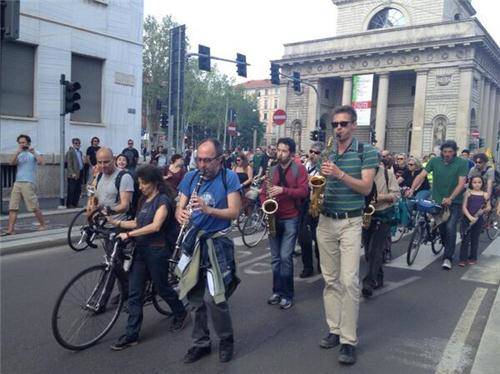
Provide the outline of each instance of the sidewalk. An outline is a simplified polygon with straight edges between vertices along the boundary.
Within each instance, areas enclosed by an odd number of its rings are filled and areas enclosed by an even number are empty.
[[[55,229],[38,232],[39,231],[25,233],[2,237],[0,239],[0,256],[48,248],[67,244],[67,238],[68,228],[64,227],[64,228]]]

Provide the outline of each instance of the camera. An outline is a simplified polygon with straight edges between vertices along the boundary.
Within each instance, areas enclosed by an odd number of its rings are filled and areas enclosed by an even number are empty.
[[[25,145],[27,146],[23,146],[22,149],[26,151],[27,150],[29,150],[29,146]]]

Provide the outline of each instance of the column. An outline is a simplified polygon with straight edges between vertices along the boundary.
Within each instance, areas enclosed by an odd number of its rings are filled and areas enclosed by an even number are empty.
[[[297,144],[297,149],[309,149],[311,141],[309,136],[310,132],[315,129],[317,120],[319,121],[320,106],[321,104],[318,100],[316,93],[313,88],[303,85],[303,89],[307,87],[308,93],[307,116],[307,120],[305,128],[305,132],[302,132],[301,136],[302,144]],[[320,80],[312,80],[308,82],[315,86],[319,94],[321,94]]]
[[[342,101],[342,105],[351,105],[352,99],[352,76],[348,76],[343,78],[343,90]]]
[[[428,70],[417,71],[414,107],[413,119],[412,138],[410,150],[412,155],[416,157],[422,157],[423,135],[423,131],[425,119],[426,90],[427,84]]]
[[[488,127],[489,117],[490,94],[491,88],[490,81],[484,77],[484,83],[483,92],[481,98],[481,115],[478,123],[479,125],[478,127],[480,131],[480,137],[486,139],[488,135],[488,131],[489,125]]]
[[[469,148],[470,122],[471,102],[473,78],[473,69],[470,67],[460,69],[460,83],[458,104],[456,126],[456,139],[459,149]]]
[[[489,111],[487,136],[486,141],[486,145],[494,152],[496,148],[497,135],[495,132],[496,127],[495,120],[497,109],[498,101],[497,93],[497,88],[493,82],[491,82],[490,89]]]
[[[384,73],[379,75],[378,93],[376,113],[376,122],[375,126],[376,138],[377,142],[376,145],[380,150],[383,150],[385,146],[385,138],[387,119],[388,100],[389,84],[389,73]]]

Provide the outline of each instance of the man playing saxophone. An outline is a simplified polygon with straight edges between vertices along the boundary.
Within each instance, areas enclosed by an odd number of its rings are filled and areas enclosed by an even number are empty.
[[[271,250],[271,261],[273,276],[272,296],[268,299],[268,304],[273,305],[279,304],[281,309],[289,309],[293,304],[294,291],[293,276],[293,264],[292,255],[294,251],[297,237],[301,204],[308,194],[308,180],[306,168],[293,161],[296,148],[294,140],[290,138],[279,138],[277,145],[277,154],[278,164],[270,168],[270,179],[272,186],[268,186],[269,179],[262,185],[260,198],[262,203],[270,198],[276,200],[278,208],[274,215],[276,226],[276,234],[268,236]]]
[[[207,304],[210,310],[214,328],[220,340],[219,349],[219,361],[224,362],[231,360],[233,353],[233,329],[227,300],[238,281],[235,273],[234,242],[226,235],[230,232],[231,220],[236,219],[241,208],[240,187],[238,176],[232,171],[223,167],[223,151],[220,142],[214,139],[206,139],[198,146],[196,158],[197,169],[186,174],[179,186],[179,202],[176,209],[176,218],[181,225],[190,219],[193,229],[186,232],[186,236],[182,241],[182,252],[192,258],[181,272],[180,283],[180,299],[186,296],[193,310],[194,324],[192,335],[193,344],[184,357],[184,363],[193,363],[211,352],[211,343],[207,320]],[[204,298],[206,288],[211,296],[206,304]],[[205,182],[198,184],[202,173]],[[190,201],[192,215],[187,208]],[[198,194],[193,194],[198,185]]]
[[[375,172],[378,165],[378,154],[375,148],[370,145],[360,143],[354,136],[357,125],[357,113],[351,106],[342,106],[334,109],[332,113],[332,125],[336,138],[336,144],[328,160],[322,163],[321,172],[327,179],[323,204],[317,230],[321,268],[325,286],[323,294],[326,318],[329,329],[328,335],[320,341],[320,347],[331,348],[341,344],[339,362],[343,364],[354,364],[356,360],[355,348],[358,342],[357,335],[360,290],[359,283],[359,265],[364,199],[372,190]]]

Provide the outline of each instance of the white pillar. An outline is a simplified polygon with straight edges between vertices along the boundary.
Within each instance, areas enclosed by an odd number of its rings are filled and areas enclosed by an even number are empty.
[[[456,127],[456,140],[459,148],[461,149],[468,148],[469,144],[470,126],[471,98],[472,94],[473,74],[473,69],[470,67],[460,69],[460,81],[459,96]]]
[[[412,138],[410,150],[412,155],[416,157],[422,157],[423,135],[423,131],[425,119],[426,90],[427,84],[428,70],[420,70],[422,71],[417,71],[414,106],[413,119]]]
[[[389,73],[384,73],[379,75],[378,93],[376,113],[376,123],[375,127],[376,137],[377,142],[376,145],[380,150],[383,150],[385,146],[385,138],[387,119],[388,100],[389,86]]]
[[[493,151],[496,147],[497,134],[495,132],[496,125],[495,120],[497,109],[496,109],[498,104],[497,101],[498,99],[496,91],[497,91],[496,87],[492,81],[490,88],[489,112],[488,123],[488,129],[486,143],[489,148]]]
[[[489,119],[490,91],[491,85],[489,81],[484,78],[484,82],[483,93],[481,99],[481,109],[482,107],[481,115],[479,123],[480,137],[486,140],[488,136],[488,132],[489,124],[488,126]]]
[[[343,90],[342,101],[342,105],[351,105],[352,101],[352,76],[348,76],[350,77],[344,77],[343,82]]]

